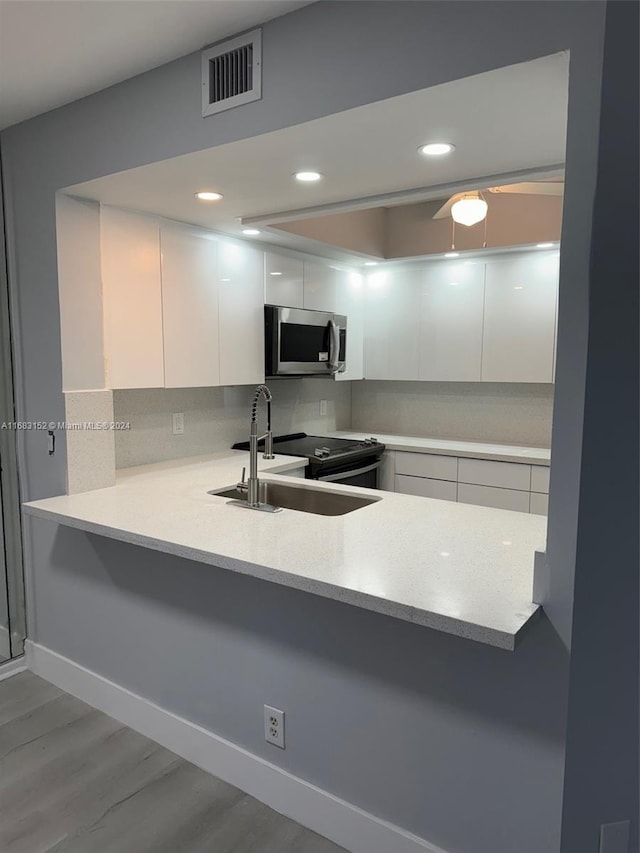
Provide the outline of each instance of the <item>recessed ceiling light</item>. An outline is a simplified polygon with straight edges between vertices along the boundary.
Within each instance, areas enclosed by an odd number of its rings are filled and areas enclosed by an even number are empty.
[[[203,191],[195,193],[195,197],[203,201],[215,201],[223,199],[223,195],[217,192],[207,191]]]
[[[244,228],[243,230],[242,228],[242,233],[247,236],[256,236],[260,234],[261,233],[258,229],[250,228]]]
[[[319,181],[322,177],[321,173],[314,171],[300,171],[295,173],[295,177],[298,181],[303,182],[314,182]]]
[[[539,243],[535,246],[540,249],[545,249],[552,248],[554,244],[552,243],[554,242],[542,242],[544,243]]]
[[[364,263],[364,266],[370,267],[377,266],[378,262],[374,261],[368,261]]]
[[[450,552],[442,551],[444,552],[440,552],[440,556],[443,557],[448,557],[450,556]]]
[[[458,286],[460,282],[454,281],[448,283],[450,287],[451,286]]]
[[[426,156],[441,156],[452,152],[455,147],[452,143],[442,142],[432,142],[420,146],[418,150],[422,154]]]
[[[272,276],[281,276],[282,274],[282,272],[278,271],[273,271],[269,273]]]
[[[459,257],[459,253],[457,252],[448,252],[443,256],[446,258],[455,258]]]

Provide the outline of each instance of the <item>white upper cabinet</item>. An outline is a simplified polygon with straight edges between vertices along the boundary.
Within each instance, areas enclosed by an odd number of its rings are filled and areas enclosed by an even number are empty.
[[[162,309],[159,238],[159,226],[155,220],[110,207],[101,207],[101,261],[104,302],[105,352],[105,366],[106,388],[139,388],[162,387],[164,382]]]
[[[335,375],[336,381],[346,381],[363,379],[364,333],[364,276],[354,271],[340,270],[336,272],[336,292],[335,307],[336,313],[347,316],[347,330],[346,371]]]
[[[555,327],[558,281],[558,252],[539,252],[502,260],[489,261],[486,266],[482,375],[483,381],[506,382],[528,382],[551,383],[553,378]]]
[[[221,239],[218,244],[219,332],[220,354],[220,385],[258,384],[264,381],[264,264],[263,253],[245,242]]]
[[[328,265],[311,261],[304,261],[304,291],[303,308],[331,312],[336,312],[336,270]]]
[[[220,384],[218,313],[218,295],[216,243],[213,239],[191,233],[179,227],[163,226],[161,230],[161,252],[165,387],[187,387],[214,386]]]
[[[401,269],[376,271],[366,276],[364,369],[365,379],[398,380],[419,380],[419,355],[420,313],[422,274],[421,269]]]
[[[436,381],[477,381],[481,380],[484,286],[484,264],[445,261],[428,264],[423,271],[420,323],[420,379]]]
[[[268,252],[265,255],[265,303],[275,305],[299,308],[304,308],[303,295],[303,260]]]

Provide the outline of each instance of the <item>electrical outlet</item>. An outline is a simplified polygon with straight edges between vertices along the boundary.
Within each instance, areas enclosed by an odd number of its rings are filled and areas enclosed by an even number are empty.
[[[184,413],[172,413],[172,431],[173,435],[180,435],[184,434]]]
[[[626,820],[612,823],[602,824],[600,830],[600,838],[599,853],[629,853],[630,821]]]
[[[264,705],[264,723],[265,741],[274,745],[285,750],[285,712],[268,705]]]
[[[319,410],[320,416],[326,416],[327,412],[327,401],[325,400],[320,400]]]

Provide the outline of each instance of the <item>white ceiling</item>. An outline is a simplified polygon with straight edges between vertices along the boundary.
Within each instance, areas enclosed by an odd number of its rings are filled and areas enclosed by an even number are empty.
[[[479,186],[487,186],[482,177],[541,169],[565,162],[568,67],[568,56],[559,54],[360,107],[293,127],[116,174],[69,188],[72,194],[139,211],[149,212],[236,235],[241,231],[240,219],[266,216],[275,222],[279,217],[273,213],[305,209],[414,189],[460,185],[477,177]],[[426,158],[416,152],[419,145],[431,140],[447,140],[457,145],[454,153],[442,158]],[[298,169],[316,169],[325,175],[317,184],[299,184],[291,175]],[[193,198],[198,190],[215,190],[224,194],[222,202],[204,203]],[[283,236],[263,234],[265,238],[282,242]],[[373,200],[355,206],[372,206]]]
[[[219,40],[308,4],[311,0],[0,0],[0,129],[85,96],[194,51]]]

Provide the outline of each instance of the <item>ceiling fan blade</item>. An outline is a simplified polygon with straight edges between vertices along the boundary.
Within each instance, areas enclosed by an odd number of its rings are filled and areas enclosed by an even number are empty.
[[[451,216],[451,209],[454,203],[459,199],[463,197],[464,193],[458,193],[450,197],[445,204],[441,206],[434,216],[432,218],[435,220],[446,218]]]
[[[563,195],[564,189],[564,182],[559,181],[555,182],[525,182],[488,188],[490,193],[506,193],[525,194],[544,195],[559,196]]]

